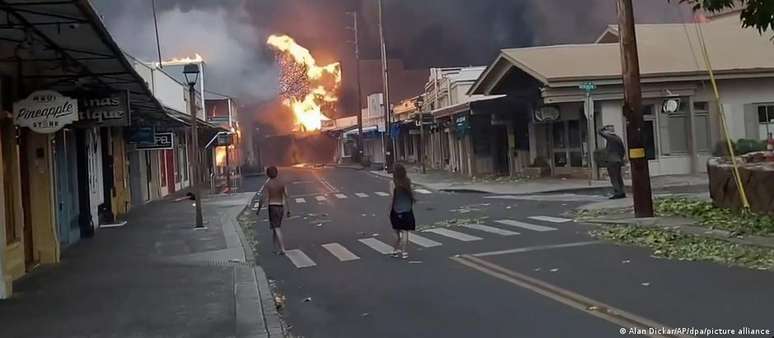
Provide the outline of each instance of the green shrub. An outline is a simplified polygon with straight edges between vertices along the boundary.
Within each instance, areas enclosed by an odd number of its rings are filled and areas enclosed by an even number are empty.
[[[739,140],[731,142],[736,156],[747,154],[753,152],[762,151],[766,150],[767,142],[753,139],[739,139]],[[725,140],[716,143],[713,153],[714,156],[721,157],[728,157],[727,145]]]

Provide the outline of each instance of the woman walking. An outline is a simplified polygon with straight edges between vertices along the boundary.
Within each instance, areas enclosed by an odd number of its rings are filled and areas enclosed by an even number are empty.
[[[393,257],[407,259],[409,254],[406,249],[409,238],[409,232],[415,230],[416,225],[413,210],[413,205],[416,201],[412,189],[412,184],[403,165],[396,164],[393,171],[392,194],[392,199],[390,209],[390,219],[392,226],[396,234],[396,239],[393,253]]]

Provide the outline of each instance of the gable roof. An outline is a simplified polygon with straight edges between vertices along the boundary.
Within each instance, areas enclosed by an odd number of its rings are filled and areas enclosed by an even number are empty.
[[[570,45],[562,45],[507,49],[502,50],[500,56],[490,68],[494,67],[502,59],[509,61],[512,67],[518,68],[549,87],[576,86],[578,81],[601,80],[621,81],[620,48],[618,43],[605,43],[617,40],[617,26],[609,26],[599,39],[599,43]],[[643,24],[636,27],[642,79],[682,76],[706,76],[706,69],[700,46],[699,24]],[[701,25],[701,31],[706,43],[713,69],[718,74],[745,74],[767,72],[774,72],[774,45],[767,36],[762,35],[753,29],[743,29],[737,17],[725,16]],[[496,79],[487,78],[487,70],[470,91],[475,94],[492,94],[487,90],[482,90],[482,83]],[[485,87],[494,88],[491,84]]]

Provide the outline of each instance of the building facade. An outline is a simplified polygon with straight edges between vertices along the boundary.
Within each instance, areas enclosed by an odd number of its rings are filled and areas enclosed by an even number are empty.
[[[726,136],[734,140],[742,138],[762,140],[771,129],[770,107],[774,101],[774,59],[769,38],[753,30],[742,29],[736,15],[723,15],[701,24],[653,24],[636,26],[641,64],[644,126],[642,134],[651,175],[670,175],[706,172],[706,160]],[[527,130],[527,171],[564,176],[595,177],[605,176],[594,165],[594,152],[604,147],[604,142],[596,133],[604,125],[613,125],[618,134],[626,139],[617,27],[610,26],[595,43],[511,49],[504,50],[482,75],[471,90],[472,94],[504,94],[513,104],[509,109],[514,117],[522,119]],[[704,43],[718,81],[720,106],[716,100],[701,51],[691,47]],[[726,53],[731,48],[747,51],[743,53]],[[700,28],[703,32],[704,41],[698,34]]]

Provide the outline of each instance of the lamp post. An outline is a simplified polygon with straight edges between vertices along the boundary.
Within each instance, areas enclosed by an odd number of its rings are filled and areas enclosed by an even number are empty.
[[[201,179],[200,176],[200,155],[198,139],[198,121],[196,105],[195,88],[200,72],[198,64],[191,63],[184,66],[183,72],[189,87],[189,100],[191,115],[192,149],[193,147],[192,158],[193,175],[194,179],[192,188],[195,200],[195,228],[204,228],[202,214],[202,198],[200,194],[199,184]]]
[[[424,174],[426,173],[425,157],[425,151],[424,146],[425,148],[424,135],[424,116],[423,109],[424,99],[423,95],[419,95],[415,101],[415,107],[418,112],[419,116],[420,134],[420,142],[419,153],[421,168],[421,173]]]

